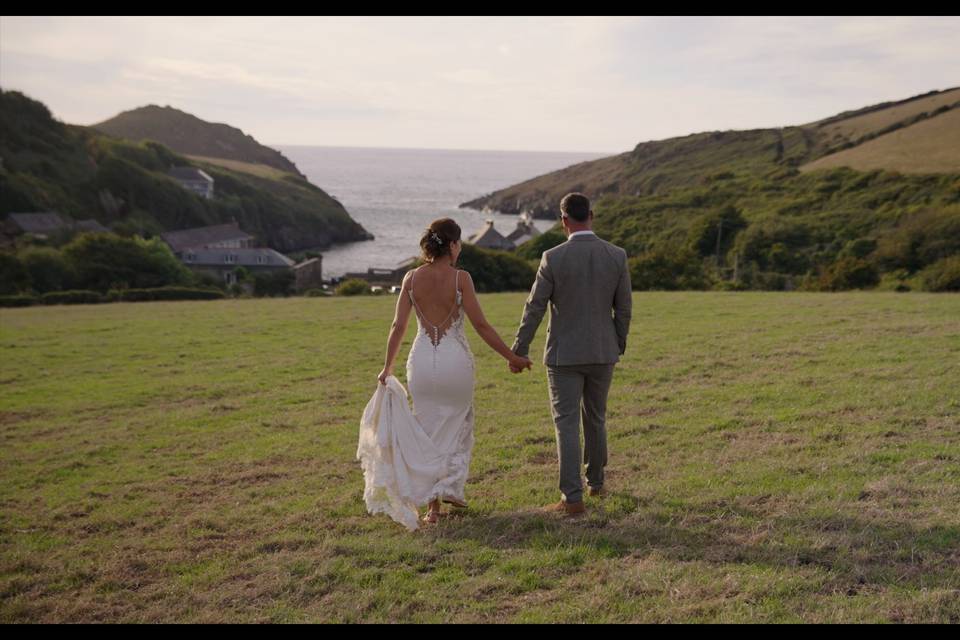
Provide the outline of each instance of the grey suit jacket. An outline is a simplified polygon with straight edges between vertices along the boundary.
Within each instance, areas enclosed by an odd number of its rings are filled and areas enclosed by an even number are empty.
[[[543,364],[555,366],[616,363],[625,350],[632,309],[631,286],[626,251],[591,234],[569,238],[566,242],[543,253],[535,281],[525,305],[521,322],[512,349],[517,355],[527,356],[530,344],[549,304],[550,310]]]

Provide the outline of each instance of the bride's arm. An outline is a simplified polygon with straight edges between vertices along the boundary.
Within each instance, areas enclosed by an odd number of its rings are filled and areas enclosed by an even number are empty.
[[[527,358],[514,354],[501,338],[494,328],[487,322],[480,306],[470,274],[465,271],[461,271],[462,295],[463,308],[479,336],[495,351],[505,358],[514,369],[531,368],[532,362]]]
[[[390,329],[387,345],[384,367],[378,377],[381,384],[385,384],[385,379],[393,373],[394,362],[407,329],[408,321],[412,307],[408,291],[410,275],[409,271],[403,281],[396,305],[395,316]]]

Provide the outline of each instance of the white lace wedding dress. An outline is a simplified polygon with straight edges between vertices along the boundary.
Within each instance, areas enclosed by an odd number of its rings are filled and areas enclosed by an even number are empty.
[[[357,458],[361,461],[365,482],[364,498],[369,513],[385,513],[412,531],[419,526],[418,508],[436,498],[451,498],[464,503],[464,489],[474,440],[473,425],[474,359],[464,333],[464,316],[457,271],[455,304],[448,317],[438,325],[431,324],[421,311],[414,296],[414,273],[411,277],[409,295],[417,317],[418,331],[407,360],[407,378],[414,408],[410,409],[405,388],[394,376],[387,377],[387,385],[379,385],[365,409],[361,420]]]

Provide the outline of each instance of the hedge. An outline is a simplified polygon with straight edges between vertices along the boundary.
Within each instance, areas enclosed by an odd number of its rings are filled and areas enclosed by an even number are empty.
[[[37,303],[39,301],[36,297],[29,295],[9,295],[7,296],[0,296],[0,307],[23,307],[32,305]]]
[[[43,304],[95,304],[107,301],[99,292],[88,290],[66,290],[64,291],[53,291],[42,294],[40,298]]]
[[[170,286],[157,288],[112,290],[108,294],[109,299],[127,302],[140,301],[183,300],[205,300],[224,299],[225,295],[221,290],[203,289]]]

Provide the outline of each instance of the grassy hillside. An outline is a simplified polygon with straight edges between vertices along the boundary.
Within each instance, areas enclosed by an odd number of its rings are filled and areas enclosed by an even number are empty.
[[[242,228],[278,250],[289,251],[366,238],[368,234],[337,201],[305,179],[292,174],[260,176],[206,163],[201,165],[215,180],[215,198],[209,201],[186,190],[165,174],[171,166],[197,164],[155,142],[138,142],[107,136],[90,128],[68,125],[55,121],[45,106],[15,91],[3,91],[0,98],[0,216],[11,212],[56,211],[78,218],[93,218],[121,233],[157,234],[161,231],[228,222],[234,216]]]
[[[824,152],[830,147],[838,147],[846,143],[854,143],[877,133],[946,108],[953,109],[960,101],[960,88],[938,92],[934,92],[899,102],[885,103],[852,112],[848,112],[810,124],[806,127],[817,130],[818,136],[823,142]]]
[[[265,178],[278,179],[282,179],[286,176],[294,174],[263,164],[257,164],[234,160],[194,155],[184,156],[195,162],[202,165],[212,165],[225,168],[235,172],[245,173]]]
[[[869,140],[854,147],[836,152],[804,165],[801,170],[807,171],[844,166],[863,171],[882,169],[898,171],[905,173],[958,173],[960,166],[960,109],[953,109],[933,117],[925,119],[912,125]]]
[[[569,191],[581,191],[595,197],[606,195],[642,196],[660,194],[672,189],[702,184],[729,173],[749,173],[758,177],[775,170],[796,167],[826,155],[855,146],[887,133],[909,127],[900,137],[901,142],[916,133],[926,139],[927,129],[914,129],[912,125],[960,106],[960,89],[951,89],[901,101],[882,104],[843,114],[807,125],[774,129],[710,132],[638,144],[632,152],[583,163],[511,186],[460,205],[477,209],[488,208],[506,213],[517,213],[527,210],[542,218],[554,218],[559,215],[559,200]],[[960,174],[960,149],[951,137],[943,140],[937,148],[940,171]]]
[[[359,415],[374,389],[395,300],[387,297],[122,304],[0,310],[0,348],[6,356],[0,377],[0,466],[0,621],[16,622],[960,622],[960,404],[952,391],[960,387],[959,297],[921,294],[638,293],[627,355],[617,368],[609,404],[609,498],[588,501],[588,516],[571,522],[537,513],[535,508],[557,498],[555,445],[541,358],[545,327],[533,342],[534,372],[517,376],[468,328],[477,363],[476,442],[466,494],[470,512],[411,535],[384,516],[366,515],[356,451]],[[526,294],[481,295],[485,315],[504,337],[514,332]]]
[[[150,105],[124,112],[106,121],[93,125],[93,128],[113,136],[137,141],[144,140],[154,140],[181,154],[205,156],[256,164],[261,164],[303,177],[295,165],[278,151],[260,144],[251,136],[234,127],[224,124],[207,122],[192,115],[168,106]]]
[[[556,218],[561,197],[571,191],[583,191],[594,198],[597,231],[626,248],[635,259],[635,283],[642,288],[871,288],[937,288],[960,289],[960,270],[955,256],[960,256],[960,88],[849,112],[801,127],[705,133],[639,144],[632,152],[581,164],[518,184],[463,205],[515,213],[528,209],[543,217]]]

